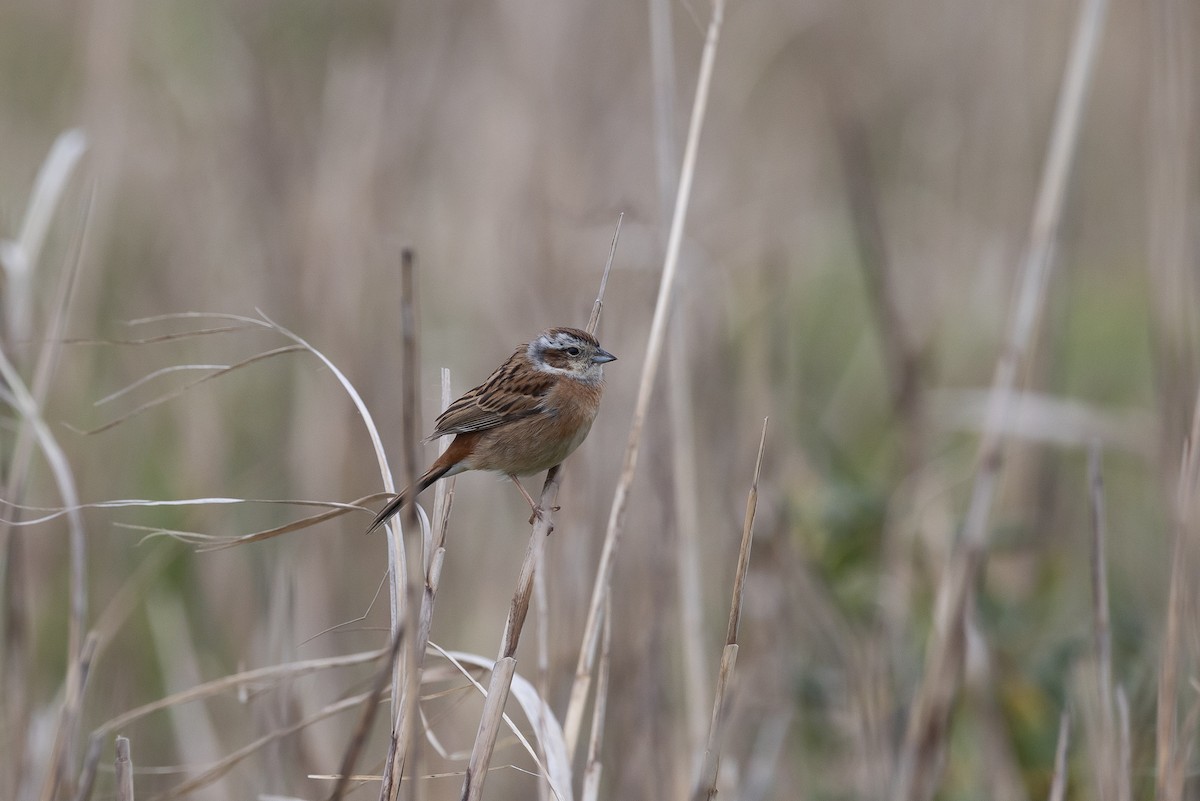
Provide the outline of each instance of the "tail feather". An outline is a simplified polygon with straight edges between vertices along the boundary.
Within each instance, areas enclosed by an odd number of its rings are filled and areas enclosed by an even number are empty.
[[[414,487],[410,487],[397,495],[382,508],[366,531],[367,535],[373,533],[419,494],[445,475],[451,469],[452,465],[446,465],[432,469],[420,478]]]

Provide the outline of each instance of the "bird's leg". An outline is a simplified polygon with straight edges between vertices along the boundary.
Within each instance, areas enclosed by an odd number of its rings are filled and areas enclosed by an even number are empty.
[[[536,502],[520,482],[516,474],[509,474],[509,478],[514,484],[531,507],[532,513],[529,521],[532,525],[534,520],[540,518],[542,511]]]
[[[530,506],[532,511],[529,521],[531,525],[537,520],[542,517],[543,510],[523,486],[515,474],[509,474],[509,478],[516,486]],[[557,511],[559,507],[554,507],[553,511]]]

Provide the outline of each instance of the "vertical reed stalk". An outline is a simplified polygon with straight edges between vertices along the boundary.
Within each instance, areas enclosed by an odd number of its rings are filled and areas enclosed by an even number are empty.
[[[1011,413],[1020,368],[1029,355],[1042,314],[1069,174],[1076,147],[1083,108],[1105,22],[1108,0],[1083,0],[1066,68],[1026,248],[1022,261],[1006,339],[995,372],[978,458],[978,467],[960,538],[954,546],[938,590],[935,606],[935,627],[928,644],[925,670],[911,710],[895,776],[893,797],[905,801],[918,801],[932,797],[940,783],[944,750],[949,731],[951,707],[958,694],[965,647],[964,618],[989,541],[989,518],[1003,463],[1006,424]]]
[[[642,431],[656,379],[674,292],[674,282],[693,183],[700,136],[702,131],[718,41],[723,20],[724,0],[715,0],[702,57],[671,229],[653,318],[622,470],[615,492],[592,593],[564,726],[568,754],[574,754],[589,692],[606,597],[610,591],[613,565],[624,521],[628,497],[637,466]]]
[[[727,717],[727,695],[733,676],[738,654],[738,637],[745,584],[749,563],[758,496],[758,486],[765,446],[768,421],[764,419],[752,482],[748,495],[735,574],[730,612],[727,628],[725,646],[723,650],[706,746],[701,765],[701,771],[692,795],[692,801],[710,801],[718,795],[717,786],[724,727]]]

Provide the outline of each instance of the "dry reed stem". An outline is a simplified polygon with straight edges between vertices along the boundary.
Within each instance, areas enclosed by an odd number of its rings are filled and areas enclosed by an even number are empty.
[[[614,261],[624,215],[621,211],[618,218],[610,245],[610,249],[602,275],[600,285],[590,313],[587,325],[585,330],[593,335],[597,332],[603,307],[603,300],[606,294],[607,282],[609,278]]]
[[[537,650],[539,687],[544,698],[549,698],[549,639],[548,626],[549,620],[548,605],[545,581],[545,550],[540,548],[536,555],[537,560],[534,576],[534,602],[537,615]],[[590,314],[587,326],[588,331],[595,333],[598,327],[608,278],[614,261],[624,216],[624,211],[618,215],[598,295]],[[543,773],[538,784],[539,798],[548,801],[552,789],[548,774]],[[543,746],[547,732],[539,729],[537,742],[540,750]]]
[[[385,497],[393,497],[392,493],[382,492],[365,496],[349,503],[295,499],[208,497],[170,500],[120,499],[79,504],[72,508],[31,506],[18,504],[0,499],[0,505],[23,512],[33,511],[43,513],[36,517],[23,520],[0,519],[0,524],[16,527],[29,527],[67,516],[73,511],[92,509],[144,508],[221,505],[257,504],[328,508],[332,511],[270,529],[234,537],[222,536],[121,523],[114,524],[128,529],[155,532],[167,535],[189,544],[207,544],[198,551],[218,550],[261,540],[308,527],[343,514],[356,511],[369,512],[369,508],[364,505]]]
[[[860,122],[844,107],[838,90],[830,85],[825,92],[826,103],[830,104],[846,194],[861,267],[881,349],[891,404],[898,418],[904,420],[908,418],[919,384],[920,361],[896,301],[895,277],[884,236],[876,181],[871,169],[872,160],[866,134]]]
[[[707,697],[710,680],[704,630],[700,543],[700,526],[701,503],[696,466],[700,463],[696,450],[690,357],[685,344],[689,342],[686,303],[681,302],[672,319],[672,338],[676,350],[667,362],[666,398],[668,406],[671,444],[676,567],[678,576],[679,633],[683,678],[684,702],[689,754],[698,760],[701,756],[708,725]],[[693,776],[699,763],[688,765],[686,776]]]
[[[115,771],[115,781],[118,801],[134,801],[133,769],[130,752],[130,742],[128,738],[121,736],[117,736],[115,745],[116,757],[114,765]]]
[[[31,338],[32,322],[31,315],[38,305],[33,302],[32,279],[49,233],[51,223],[72,174],[90,144],[81,129],[70,129],[59,135],[39,170],[17,239],[0,242],[0,266],[3,270],[6,285],[4,294],[6,335],[9,344]]]
[[[878,194],[866,132],[857,116],[846,108],[841,93],[830,79],[825,81],[825,98],[831,113],[861,270],[880,348],[896,427],[900,430],[899,456],[892,471],[898,484],[921,470],[926,434],[921,355],[912,341],[897,302],[896,279],[884,235]],[[910,612],[912,563],[907,557],[912,538],[907,535],[904,508],[906,499],[897,493],[889,498],[885,511],[877,607],[878,621],[894,649],[905,632]],[[882,754],[872,761],[885,761],[889,758]]]
[[[44,778],[40,798],[44,801],[53,801],[60,793],[73,796],[75,788],[72,781],[68,776],[68,764],[67,755],[78,731],[82,712],[83,697],[99,639],[92,631],[85,640],[77,657],[68,666],[63,704],[60,710],[50,757],[47,761],[47,772]]]
[[[964,616],[989,539],[988,522],[1003,463],[1004,433],[1021,365],[1029,354],[1043,310],[1055,242],[1085,99],[1104,25],[1108,0],[1083,0],[1066,68],[1026,248],[1021,264],[1007,337],[995,370],[988,416],[979,449],[978,468],[960,538],[954,546],[937,592],[934,629],[927,647],[926,667],[909,716],[892,795],[900,801],[918,801],[932,797],[940,781],[943,755],[952,705],[958,693],[964,652]]]
[[[93,731],[96,736],[107,736],[150,714],[178,705],[205,699],[249,685],[267,681],[295,678],[319,671],[370,663],[387,654],[385,649],[338,656],[306,660],[243,671],[204,683],[137,707],[109,720]]]
[[[552,796],[559,801],[572,801],[570,767],[561,731],[546,701],[529,681],[514,672],[510,696],[515,698],[536,731],[548,733],[545,740],[536,750],[507,714],[502,714],[502,721],[534,761],[549,785]],[[471,674],[465,665],[472,665],[490,673],[496,662],[474,654],[446,651],[431,641],[430,646],[436,650],[486,699],[488,692]],[[449,760],[469,758],[469,753],[461,756],[449,755]]]
[[[124,423],[134,417],[184,395],[190,390],[209,381],[261,361],[289,353],[304,351],[305,347],[298,345],[290,345],[256,354],[229,366],[214,370],[205,376],[188,382],[141,404],[126,413],[99,426],[89,429],[82,430],[71,428],[82,435],[89,436],[100,434]]]
[[[161,594],[144,605],[150,633],[149,644],[157,658],[157,666],[166,689],[193,686],[200,682],[200,659],[194,632],[180,596]],[[164,714],[166,729],[173,741],[176,753],[183,755],[188,762],[199,765],[212,764],[220,759],[225,749],[213,708],[208,705],[174,705]],[[198,801],[222,801],[234,795],[234,784],[228,780],[199,789]],[[246,695],[239,691],[239,699]]]
[[[401,635],[393,640],[389,649],[388,657],[381,669],[377,673],[374,684],[363,706],[363,712],[357,725],[341,762],[336,783],[329,797],[330,801],[340,801],[344,795],[375,718],[382,695],[389,682],[393,666],[396,662],[403,634],[403,629]]]
[[[168,549],[158,549],[139,563],[133,572],[110,599],[108,603],[96,618],[92,631],[96,639],[96,649],[92,661],[93,665],[99,660],[105,649],[126,618],[136,609],[142,593],[149,583],[159,577],[162,568],[170,556]],[[96,770],[105,738],[93,732],[89,739],[88,750],[84,757],[76,787],[75,801],[86,801],[92,794]]]
[[[545,583],[545,549],[538,549],[535,555],[533,598],[536,615],[537,668],[539,688],[544,698],[549,698],[549,617],[547,595]],[[618,216],[605,267],[602,276],[601,285],[589,316],[587,330],[594,334],[598,328],[607,282],[614,260],[624,216],[622,211]],[[543,773],[538,784],[539,799],[548,801],[552,789],[547,775]],[[546,732],[539,728],[537,740],[540,755]]]
[[[421,604],[416,653],[420,655],[417,670],[422,670],[431,630],[433,614],[445,556],[445,546],[448,530],[449,515],[452,505],[455,476],[436,483],[433,521],[431,525],[432,539],[428,554]],[[443,368],[441,372],[441,410],[446,409],[452,401],[450,370]],[[439,454],[445,450],[448,443],[444,437],[438,447]]]
[[[460,795],[465,801],[476,801],[482,797],[483,788],[500,725],[516,665],[516,657],[508,656],[497,660],[493,667],[488,691],[475,742],[473,746]]]
[[[333,715],[360,706],[370,694],[360,694],[333,703],[295,723],[276,730],[255,740],[212,764],[196,776],[155,797],[153,801],[164,801],[193,793],[220,779],[240,762],[279,739],[289,736]]]
[[[61,344],[77,346],[139,346],[230,333],[238,333],[263,330],[261,324],[242,324],[219,326],[140,337],[131,339],[70,337],[61,339]],[[93,402],[95,406],[103,405],[141,385],[150,377],[154,377],[178,368],[167,367],[151,372],[109,395]],[[128,327],[140,326],[175,318],[182,315],[172,314],[167,315],[129,320],[124,323]],[[210,365],[210,369],[220,369],[229,365]],[[187,313],[200,316],[216,316],[197,313]]]
[[[787,734],[795,715],[792,706],[786,706],[768,715],[763,721],[751,748],[744,779],[739,788],[740,801],[763,801],[774,796],[769,795],[777,782],[776,767],[787,738]]]
[[[199,317],[231,320],[270,329],[281,334],[314,356],[331,371],[349,396],[365,425],[379,464],[386,492],[394,494],[395,487],[378,430],[360,394],[337,366],[322,353],[302,338],[272,320],[260,310],[256,309],[259,319],[245,317],[240,315],[188,313],[168,317],[191,318]],[[403,540],[394,524],[386,529],[388,547],[390,571],[393,576],[407,577]],[[394,588],[389,597],[392,602],[391,621],[401,620],[400,611],[395,608],[398,595]]]
[[[1183,787],[1176,786],[1173,777],[1179,774],[1184,756],[1179,749],[1177,720],[1179,663],[1182,651],[1182,620],[1187,613],[1187,588],[1190,584],[1188,564],[1193,552],[1190,543],[1195,523],[1195,494],[1200,488],[1200,391],[1198,389],[1189,434],[1183,445],[1174,509],[1172,554],[1166,615],[1166,628],[1160,657],[1156,729],[1156,798],[1160,801],[1176,801]]]
[[[127,420],[130,416],[174,397],[199,383],[262,359],[301,349],[314,356],[331,372],[347,394],[363,422],[380,467],[386,495],[394,495],[395,487],[378,430],[360,394],[336,365],[321,352],[305,340],[272,320],[259,309],[257,318],[225,313],[189,312],[163,315],[132,321],[130,325],[141,325],[168,320],[198,319],[231,321],[249,328],[273,331],[293,341],[293,345],[258,354],[234,365],[190,383],[173,393],[168,393],[89,433],[95,432]],[[333,510],[278,527],[233,538],[216,538],[190,534],[192,541],[211,543],[201,550],[219,549],[266,539],[317,524],[360,508],[360,504],[380,496],[371,494],[349,505],[318,503],[312,505],[334,505]],[[186,503],[244,503],[246,499],[228,499],[211,498],[191,501],[121,501],[90,505],[98,507],[126,505],[178,505]],[[61,512],[70,515],[80,506],[76,504]],[[389,539],[389,557],[393,553]],[[398,558],[404,559],[402,548]],[[262,501],[274,504],[280,501]]]
[[[564,727],[569,753],[574,754],[590,686],[605,596],[609,593],[615,554],[623,527],[628,497],[636,469],[641,441],[641,435],[657,375],[674,293],[674,282],[695,172],[696,162],[724,10],[724,0],[715,0],[701,61],[669,239],[632,421],[621,474],[615,492],[592,593]]]
[[[537,687],[542,698],[550,698],[549,672],[549,607],[546,584],[546,551],[542,549],[537,552],[534,576],[533,599],[536,626],[535,630]],[[551,791],[546,775],[541,775],[537,784],[539,801],[549,801]],[[545,758],[543,741],[546,733],[544,725],[538,727],[536,741],[540,758]]]
[[[729,643],[723,647],[714,696],[714,702],[707,742],[698,780],[691,796],[692,801],[711,801],[719,794],[717,786],[720,762],[720,743],[727,714],[726,705],[729,685],[735,670],[739,647],[737,643]]]
[[[499,656],[493,670],[483,712],[472,749],[461,793],[463,801],[476,801],[482,797],[483,788],[516,665],[515,656],[533,592],[533,577],[540,563],[545,540],[553,530],[553,510],[560,484],[562,464],[549,468],[538,502],[541,513],[535,520],[506,620]],[[621,214],[586,330],[594,335],[599,324],[607,282],[611,269],[619,236]],[[574,750],[568,745],[568,756]]]
[[[1102,450],[1098,441],[1094,441],[1089,452],[1089,482],[1092,522],[1092,573],[1094,644],[1098,670],[1098,680],[1107,727],[1112,725],[1112,664],[1106,555],[1107,521],[1104,500],[1102,465]]]
[[[1060,717],[1060,724],[1055,755],[1054,769],[1051,786],[1048,796],[1048,801],[1064,801],[1067,780],[1067,769],[1066,760],[1069,736],[1069,715],[1065,710]]]
[[[101,754],[104,738],[93,733],[89,738],[88,749],[86,753],[77,783],[77,790],[73,801],[89,801],[93,792],[97,768]]]
[[[73,129],[59,135],[39,171],[17,240],[0,242],[0,260],[7,339],[0,343],[0,357],[4,357],[5,346],[30,337],[33,310],[40,306],[34,297],[33,279],[52,221],[70,177],[88,145],[83,132]],[[23,779],[25,744],[22,733],[28,730],[28,704],[23,679],[27,651],[24,640],[26,585],[18,576],[23,572],[20,544],[12,538],[11,524],[0,522],[0,595],[8,612],[4,631],[5,655],[0,658],[0,690],[5,698],[0,704],[0,721],[14,738],[0,737],[0,746],[10,759],[13,794]],[[57,363],[70,306],[79,272],[94,195],[90,194],[73,233],[69,253],[47,327],[47,335],[37,357],[26,402],[31,408],[42,409]],[[13,500],[23,496],[35,445],[41,447],[53,470],[61,492],[64,485],[73,491],[70,472],[63,458],[47,451],[44,428],[22,414],[2,493]],[[70,589],[67,650],[68,674],[77,669],[81,655],[86,617],[86,555],[81,522],[77,516],[68,522],[70,563]],[[20,400],[15,388],[5,394],[8,402],[20,409]],[[60,758],[71,762],[73,745],[67,745]],[[51,765],[50,771],[65,770],[65,765]],[[67,682],[79,679],[68,675]]]
[[[30,426],[48,464],[68,511],[70,595],[68,622],[67,676],[66,681],[68,688],[78,687],[82,690],[83,628],[86,616],[86,584],[85,541],[82,517],[78,510],[78,498],[72,473],[65,454],[43,418],[36,401],[11,363],[0,348],[0,375],[8,385],[24,424]],[[65,758],[69,748],[64,743],[63,750],[58,750],[56,760],[51,765],[44,788],[57,783],[57,777],[66,767],[58,761]],[[69,719],[64,716],[59,719],[65,723]]]
[[[547,599],[546,590],[546,549],[541,549],[538,553],[538,564],[534,565],[533,582],[533,605],[536,625],[535,642],[538,647],[538,690],[542,698],[550,698],[550,603]],[[538,801],[550,801],[550,785],[545,776],[540,776],[538,783]],[[541,759],[545,760],[542,742],[545,738],[544,726],[538,728],[538,754]]]
[[[1100,712],[1100,742],[1099,759],[1095,765],[1099,801],[1109,799],[1113,788],[1120,786],[1118,752],[1118,738],[1114,716],[1112,673],[1111,637],[1109,611],[1106,544],[1107,536],[1107,520],[1105,506],[1102,467],[1103,451],[1098,439],[1089,448],[1089,492],[1092,527],[1091,572],[1093,616],[1093,641],[1095,653],[1098,704]]]
[[[699,759],[707,729],[707,699],[709,682],[702,615],[701,576],[698,541],[700,500],[697,486],[693,400],[689,390],[691,383],[691,359],[684,346],[688,342],[687,303],[682,300],[672,319],[671,338],[680,350],[667,364],[668,376],[665,389],[670,412],[668,418],[672,451],[677,581],[679,600],[679,636],[683,675],[684,707],[689,753]],[[654,120],[655,161],[662,220],[658,228],[663,248],[666,244],[665,222],[671,217],[677,178],[678,153],[675,102],[676,84],[672,5],[669,0],[649,0],[648,5]],[[692,763],[684,775],[690,778],[700,766]]]
[[[1194,749],[1197,725],[1200,721],[1200,696],[1193,695],[1187,714],[1182,725],[1175,736],[1182,741],[1177,745],[1178,750],[1171,764],[1170,771],[1165,780],[1160,777],[1159,784],[1166,789],[1163,792],[1164,797],[1173,801],[1182,801],[1185,797],[1185,785],[1189,775],[1189,758]]]
[[[1128,699],[1123,688],[1118,686],[1116,690],[1116,706],[1119,730],[1118,758],[1119,783],[1117,787],[1117,801],[1132,801],[1132,753]]]
[[[543,512],[535,521],[507,617],[499,655],[493,669],[483,711],[470,757],[461,793],[462,801],[477,801],[481,798],[484,784],[516,666],[515,655],[530,603],[533,573],[546,538],[552,530],[552,513],[559,486],[560,465],[549,469],[539,500],[539,505]]]
[[[412,735],[418,718],[419,692],[419,667],[424,655],[418,651],[418,638],[410,637],[403,654],[403,663],[394,663],[392,693],[392,723],[387,756],[379,797],[381,801],[395,801],[403,785],[409,799],[418,799],[420,791],[419,782],[401,783],[406,763],[416,771],[418,739]],[[400,284],[400,310],[402,365],[402,421],[404,448],[403,486],[414,488],[418,474],[419,421],[418,358],[415,312],[415,262],[413,250],[405,247],[401,255]],[[422,551],[427,538],[423,536],[411,545],[414,553],[405,555],[406,545],[399,529],[388,529],[389,544],[394,537],[400,560],[390,562],[391,622],[394,637],[402,626],[411,632],[418,631],[420,614],[417,604],[423,595],[425,557]],[[403,512],[407,530],[420,531],[416,503],[409,503]]]
[[[1000,683],[996,675],[993,656],[977,620],[977,610],[971,609],[965,622],[967,643],[965,675],[966,693],[965,703],[971,704],[978,733],[978,750],[986,755],[981,768],[981,777],[985,795],[993,801],[1029,801],[1017,756],[1014,752],[1013,737],[997,696]]]
[[[161,577],[162,570],[178,553],[171,553],[177,549],[157,548],[139,562],[96,617],[92,629],[99,637],[97,656],[100,655],[125,622],[143,600],[145,591],[153,582]]]
[[[1174,529],[1172,533],[1170,582],[1166,602],[1166,626],[1159,666],[1157,706],[1155,772],[1157,779],[1156,797],[1161,801],[1176,801],[1182,797],[1183,762],[1187,753],[1180,748],[1178,722],[1178,667],[1183,649],[1181,620],[1187,615],[1189,575],[1188,561],[1192,558],[1193,550],[1190,546],[1196,521],[1194,495],[1200,488],[1200,393],[1198,390],[1192,416],[1192,427],[1183,447],[1174,508]]]
[[[765,446],[768,420],[764,419],[752,482],[748,495],[735,574],[731,606],[706,745],[700,773],[692,795],[693,801],[715,798],[718,791],[717,784],[723,731],[727,716],[727,697],[729,684],[733,677],[738,651],[738,635],[746,577],[749,564],[758,496],[758,487]]]
[[[320,351],[305,340],[267,317],[260,309],[255,309],[261,319],[249,318],[240,315],[218,314],[204,314],[198,316],[252,323],[276,331],[305,349],[320,361],[334,376],[347,394],[363,422],[377,458],[386,493],[395,494],[394,483],[378,429],[365,403],[355,387],[335,364]],[[193,315],[183,314],[173,316],[185,318]],[[399,557],[403,558],[402,548]]]
[[[1164,475],[1177,468],[1173,460],[1178,432],[1186,427],[1190,412],[1188,406],[1200,363],[1196,345],[1200,340],[1200,321],[1196,313],[1197,282],[1194,267],[1196,250],[1193,229],[1195,150],[1195,118],[1196,98],[1193,59],[1196,43],[1195,25],[1188,18],[1195,5],[1185,0],[1153,0],[1144,16],[1150,32],[1150,82],[1146,112],[1146,260],[1152,306],[1151,327],[1156,365],[1155,374],[1160,416],[1159,452]]]
[[[384,497],[391,498],[392,493],[376,493],[356,499],[348,504],[338,503],[302,501],[281,501],[289,505],[320,505],[333,506],[330,510],[272,528],[230,538],[224,537],[216,537],[178,532],[173,535],[175,539],[198,544],[197,551],[202,552],[216,551],[261,541],[315,526],[354,511],[370,511],[365,505]],[[241,502],[281,503],[280,501],[257,499],[252,499]],[[160,529],[156,531],[172,534]]]
[[[606,604],[601,651],[597,674],[596,690],[591,723],[591,729],[582,785],[581,801],[597,801],[603,769],[601,757],[609,684],[611,633],[611,599],[607,599]]]

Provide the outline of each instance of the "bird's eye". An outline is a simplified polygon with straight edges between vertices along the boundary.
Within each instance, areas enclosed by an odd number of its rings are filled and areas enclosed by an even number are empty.
[[[566,349],[566,351],[570,356],[574,357],[580,355],[581,351],[578,347],[573,346]]]

